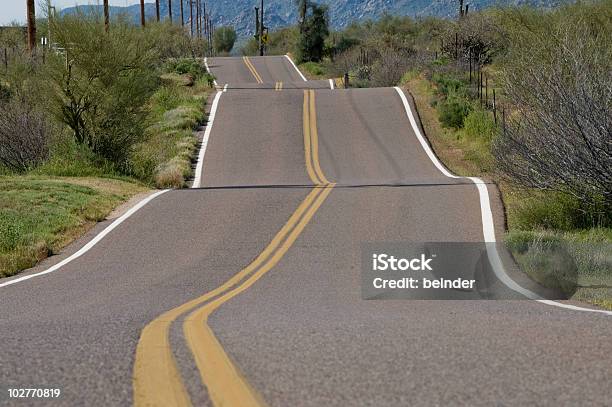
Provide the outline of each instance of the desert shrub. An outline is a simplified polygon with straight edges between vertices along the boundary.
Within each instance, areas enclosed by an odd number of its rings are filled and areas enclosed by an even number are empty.
[[[455,76],[448,74],[434,73],[432,76],[432,80],[436,86],[436,93],[441,96],[448,97],[452,95],[458,95],[465,96],[465,82],[456,78]]]
[[[195,80],[199,79],[205,76],[207,72],[203,64],[199,60],[192,58],[176,58],[174,59],[169,59],[165,65],[165,69],[167,72],[171,72],[183,75],[188,74]]]
[[[465,118],[467,117],[471,110],[471,105],[464,99],[457,97],[451,97],[444,100],[437,105],[440,121],[445,127],[458,129],[463,127]]]
[[[225,26],[216,29],[213,36],[213,46],[215,50],[219,53],[229,53],[233,49],[237,36],[236,32],[233,27]]]
[[[612,163],[611,135],[612,131],[612,94],[610,86],[612,82],[612,59],[609,45],[612,41],[612,29],[609,6],[596,2],[591,5],[574,5],[549,13],[538,12],[524,17],[522,9],[508,13],[508,18],[516,23],[515,29],[510,32],[512,46],[504,65],[503,80],[505,95],[515,111],[508,122],[507,130],[495,141],[493,152],[501,169],[510,180],[525,187],[562,192],[575,197],[583,208],[592,208],[602,221],[609,222],[612,211],[612,178],[610,174]]]
[[[113,163],[119,168],[127,169],[131,148],[143,138],[142,124],[146,114],[146,102],[157,86],[158,82],[155,65],[158,60],[153,43],[147,34],[139,28],[129,24],[116,23],[107,35],[100,35],[105,30],[100,22],[80,16],[67,16],[53,21],[54,40],[65,48],[69,56],[67,68],[64,58],[50,58],[50,76],[54,86],[54,99],[53,110],[57,118],[72,130],[76,142],[87,146],[99,156]]]
[[[605,212],[603,202],[598,205],[588,204],[571,195],[559,192],[525,191],[515,191],[512,199],[512,205],[508,207],[508,213],[512,229],[528,230],[535,229],[551,229],[568,231],[610,225],[610,214]]]
[[[300,65],[300,69],[301,68],[308,72],[312,75],[316,76],[320,76],[325,74],[325,70],[321,64],[319,63],[309,61]]]
[[[490,113],[480,109],[476,109],[469,112],[465,118],[463,123],[464,129],[464,134],[468,137],[475,140],[482,140],[488,144],[495,136],[498,132],[498,128],[494,121]]]
[[[37,166],[48,157],[51,129],[42,113],[33,109],[29,103],[19,99],[14,99],[9,102],[0,102],[0,165],[17,172],[24,172]]]
[[[387,49],[380,53],[380,57],[375,61],[371,69],[371,73],[370,78],[372,86],[381,87],[395,86],[399,83],[402,77],[409,67],[409,56],[410,52],[406,50],[395,50]]]

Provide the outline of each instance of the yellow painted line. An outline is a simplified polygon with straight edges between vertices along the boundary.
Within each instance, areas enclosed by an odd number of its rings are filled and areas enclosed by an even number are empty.
[[[310,108],[310,95],[308,90],[304,90],[303,122],[304,145],[306,169],[310,179],[316,185],[321,185],[322,183],[316,174],[313,165],[312,157],[311,140],[311,131]]]
[[[137,348],[133,376],[133,397],[135,406],[191,406],[190,399],[181,379],[169,342],[169,330],[172,322],[184,313],[188,312],[228,290],[245,278],[267,260],[298,222],[317,196],[310,193],[269,244],[251,264],[219,287],[204,295],[186,303],[163,314],[147,325],[142,332]]]
[[[210,328],[207,324],[208,318],[219,307],[252,286],[278,263],[290,248],[328,196],[334,185],[329,185],[322,188],[315,188],[309,195],[308,199],[316,198],[314,202],[280,246],[267,261],[239,285],[195,311],[186,318],[183,327],[186,340],[193,354],[203,382],[207,387],[210,398],[215,406],[227,406],[234,407],[266,405],[263,399],[249,384],[228,356]]]
[[[191,400],[181,378],[169,341],[169,330],[172,323],[183,314],[193,311],[184,322],[184,332],[189,346],[194,356],[203,382],[206,387],[215,406],[260,406],[266,403],[249,384],[228,356],[206,323],[209,315],[224,303],[250,287],[277,264],[299,236],[335,186],[327,181],[318,164],[318,139],[316,124],[314,94],[304,91],[304,137],[307,168],[313,182],[323,188],[315,188],[304,200],[269,244],[253,262],[219,287],[200,297],[186,303],[161,315],[144,328],[137,346],[133,377],[133,397],[135,406],[192,406]],[[322,178],[316,176],[316,166]]]
[[[244,62],[247,67],[251,72],[257,82],[261,84],[263,81],[261,77],[250,60],[247,56],[244,56],[243,59]]]
[[[319,179],[325,184],[330,184],[329,180],[325,176],[320,165],[319,161],[318,134],[316,114],[315,91],[310,89],[310,118],[311,140],[312,155],[314,167],[314,169]]]

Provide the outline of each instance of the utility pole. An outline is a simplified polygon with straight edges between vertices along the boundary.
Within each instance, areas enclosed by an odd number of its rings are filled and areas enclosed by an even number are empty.
[[[264,46],[263,39],[265,26],[264,23],[264,0],[261,0],[260,10],[261,14],[260,21],[260,33],[259,40],[260,56],[264,56]]]
[[[155,0],[156,8],[156,17],[158,23],[160,20],[160,0]]]
[[[35,9],[35,4],[34,0],[27,0],[27,13],[28,35],[28,48],[31,54],[33,53],[36,46],[36,32]]]
[[[260,39],[261,35],[260,29],[259,14],[259,7],[256,7],[254,8],[255,12],[255,16],[256,28],[255,37],[259,44]]]
[[[47,24],[48,22],[47,31],[48,45],[50,49],[52,43],[51,40],[51,27],[52,21],[51,23],[52,15],[52,11],[51,0],[47,0]]]
[[[141,26],[144,27],[145,27],[146,22],[145,21],[145,5],[144,0],[140,0],[140,6],[141,22]]]
[[[181,22],[181,26],[184,27],[184,8],[183,4],[184,0],[180,0],[180,6]]]
[[[108,0],[104,0],[103,2],[104,14],[104,18],[105,32],[108,32],[109,30],[110,23],[109,8],[109,2]]]
[[[172,24],[173,17],[172,12],[172,0],[168,0],[169,16],[170,23]]]
[[[189,0],[190,10],[190,30],[191,36],[192,38],[194,34],[194,30],[193,13],[193,0]]]
[[[196,0],[196,37],[199,38],[201,37],[201,18],[200,14],[201,8],[200,0]]]

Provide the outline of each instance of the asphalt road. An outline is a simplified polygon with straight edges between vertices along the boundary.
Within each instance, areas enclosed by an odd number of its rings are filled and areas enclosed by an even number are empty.
[[[30,405],[32,400],[8,400],[6,388],[53,387],[63,390],[60,399],[37,401],[41,405],[190,405],[270,406],[544,405],[610,405],[612,398],[612,325],[609,315],[568,310],[526,299],[499,283],[492,287],[502,301],[363,300],[361,269],[364,242],[480,242],[484,240],[479,192],[472,182],[444,177],[425,152],[409,122],[400,97],[395,89],[331,90],[328,81],[305,82],[285,57],[261,58],[215,58],[207,61],[220,87],[229,85],[219,102],[204,161],[201,189],[164,192],[134,214],[85,254],[53,273],[0,288],[0,405]],[[56,258],[50,259],[24,275],[41,272],[75,252],[110,223],[103,223]],[[497,238],[503,229],[503,208],[493,185],[488,185]],[[524,286],[531,283],[500,253],[509,274]]]

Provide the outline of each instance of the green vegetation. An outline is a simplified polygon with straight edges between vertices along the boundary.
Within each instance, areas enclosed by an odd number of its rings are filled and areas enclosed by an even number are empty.
[[[33,176],[5,176],[0,178],[0,262],[0,277],[10,276],[26,268],[32,267],[39,261],[51,254],[56,253],[73,239],[88,230],[98,221],[102,220],[119,204],[125,201],[135,194],[146,191],[145,187],[134,183],[117,180],[92,178],[44,178]]]
[[[299,65],[300,70],[305,73],[308,78],[312,79],[325,79],[325,74],[326,72],[324,67],[320,63],[309,61],[310,62],[305,62]]]
[[[281,29],[275,32],[270,33],[266,51],[267,55],[280,55],[289,53],[295,57],[298,64],[312,62],[316,63],[320,62],[329,54],[330,50],[328,43],[329,32],[329,19],[327,6],[318,4],[310,0],[296,0],[295,2],[300,14],[300,20],[297,27],[290,27]],[[252,37],[242,49],[243,55],[258,55],[258,40]]]
[[[327,6],[315,4],[307,0],[303,0],[302,10],[304,10],[304,14],[299,26],[300,32],[296,50],[296,57],[299,62],[319,62],[324,58],[325,42],[329,34],[329,25],[328,10]]]
[[[79,15],[56,18],[51,22],[58,51],[39,50],[31,56],[25,48],[24,37],[3,30],[0,47],[9,47],[7,69],[0,70],[0,215],[0,276],[11,275],[31,266],[49,254],[56,252],[107,215],[119,204],[150,187],[183,187],[192,172],[192,160],[196,153],[197,139],[193,131],[205,121],[204,106],[214,80],[205,70],[202,60],[194,57],[205,45],[202,40],[192,39],[178,26],[150,23],[145,30],[122,20],[114,21],[109,32],[105,34],[103,23],[94,16]],[[39,34],[44,35],[45,25],[41,24]]]
[[[205,75],[198,75],[201,79],[190,85],[191,77],[187,78],[174,73],[178,76],[163,76],[165,84],[152,97],[150,103],[150,115],[148,119],[149,125],[146,130],[147,140],[135,146],[135,150],[132,159],[131,173],[138,178],[153,184],[159,188],[180,188],[184,186],[187,178],[192,174],[191,166],[192,160],[196,153],[197,139],[193,131],[198,126],[204,122],[203,106],[209,93],[208,80]],[[179,72],[183,70],[185,63],[178,63]]]
[[[229,54],[233,48],[236,40],[237,39],[237,35],[233,27],[220,27],[215,30],[213,38],[213,46],[216,52],[222,54]]]

